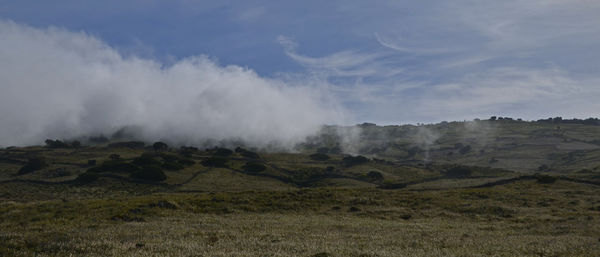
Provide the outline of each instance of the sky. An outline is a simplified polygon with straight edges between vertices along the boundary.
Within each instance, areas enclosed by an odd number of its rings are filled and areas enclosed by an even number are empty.
[[[108,49],[125,61],[140,60],[153,63],[155,72],[163,73],[189,59],[202,58],[216,69],[241,68],[256,79],[314,93],[302,93],[306,98],[322,98],[312,104],[314,112],[327,112],[335,108],[336,115],[329,113],[314,122],[396,124],[421,123],[505,116],[530,120],[559,116],[570,118],[598,117],[600,92],[600,0],[491,0],[357,1],[349,0],[311,1],[231,1],[176,0],[86,1],[78,0],[36,1],[28,0],[12,1],[0,0],[0,19],[4,33],[31,30],[47,34],[86,38]],[[4,58],[0,63],[6,67],[12,64]],[[294,96],[289,97],[280,101],[294,101]],[[35,40],[23,36],[19,40]],[[22,54],[32,50],[22,49]]]

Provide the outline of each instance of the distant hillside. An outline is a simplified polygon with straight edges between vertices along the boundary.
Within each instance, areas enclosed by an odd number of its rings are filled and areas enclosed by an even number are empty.
[[[492,117],[492,119],[461,122],[447,122],[425,125],[378,126],[374,124],[367,123],[352,127],[329,126],[324,128],[321,134],[309,139],[303,146],[305,151],[319,151],[325,153],[347,152],[407,163],[449,163],[500,168],[523,172],[556,172],[560,173],[600,169],[600,124],[597,119],[576,120],[565,120],[561,118],[554,118],[536,121],[525,121]]]

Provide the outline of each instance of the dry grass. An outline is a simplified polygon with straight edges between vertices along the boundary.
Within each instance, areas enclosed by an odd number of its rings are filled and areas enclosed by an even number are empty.
[[[562,181],[551,184],[540,184],[533,181],[521,181],[512,184],[488,188],[443,190],[416,192],[407,190],[353,189],[329,188],[302,190],[206,193],[200,194],[161,193],[133,197],[119,196],[115,198],[57,201],[3,202],[0,209],[0,256],[291,256],[600,256],[600,197],[598,187]]]
[[[149,219],[145,222],[111,222],[99,225],[89,222],[84,222],[73,227],[28,227],[25,231],[18,229],[10,233],[1,232],[5,245],[22,241],[28,250],[17,249],[9,254],[17,256],[27,256],[36,251],[41,256],[149,256],[313,256],[319,253],[328,253],[324,256],[598,256],[600,249],[597,236],[582,235],[577,226],[568,223],[563,225],[512,223],[500,221],[480,222],[451,218],[436,218],[408,220],[384,220],[352,215],[250,214],[231,214],[225,215],[174,213],[174,215]],[[31,235],[23,239],[23,234]]]

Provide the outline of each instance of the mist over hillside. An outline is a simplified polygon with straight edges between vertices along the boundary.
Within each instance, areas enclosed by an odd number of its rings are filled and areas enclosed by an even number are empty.
[[[0,81],[3,90],[0,96],[0,146],[39,144],[47,138],[71,138],[90,135],[109,135],[124,127],[137,127],[136,137],[146,140],[165,140],[173,143],[198,144],[206,141],[241,140],[257,147],[272,145],[288,148],[316,131],[322,124],[341,123],[345,118],[344,112],[326,90],[307,80],[297,81],[261,77],[250,69],[237,66],[220,66],[217,61],[205,56],[194,56],[166,65],[154,60],[131,56],[124,56],[97,38],[82,32],[72,32],[57,27],[35,28],[7,21],[0,21]]]

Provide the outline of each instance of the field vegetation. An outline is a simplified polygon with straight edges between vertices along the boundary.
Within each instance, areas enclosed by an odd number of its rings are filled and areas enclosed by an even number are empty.
[[[0,148],[0,256],[415,256],[600,256],[600,125],[549,121],[528,122],[497,118],[483,121],[457,122],[418,126],[379,126],[363,123],[360,141],[351,146],[341,145],[342,140],[326,130],[291,152],[264,151],[240,146],[225,148],[174,147],[162,142],[149,143],[111,139],[74,141],[49,139],[44,146]],[[345,154],[349,148],[357,150],[352,154]]]

